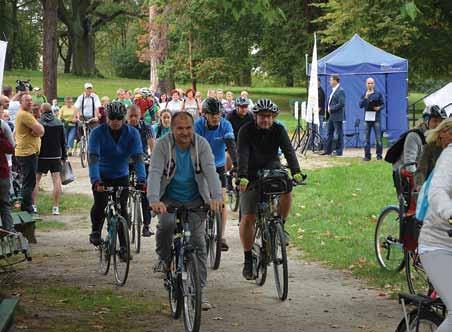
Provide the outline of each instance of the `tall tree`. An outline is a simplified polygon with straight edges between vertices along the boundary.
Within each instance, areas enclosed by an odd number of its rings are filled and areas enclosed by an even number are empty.
[[[43,26],[43,81],[45,96],[46,94],[48,101],[57,98],[57,71],[58,63],[57,42],[58,38],[57,31],[57,23],[58,19],[57,15],[58,5],[59,5],[58,0],[42,0],[44,17]]]

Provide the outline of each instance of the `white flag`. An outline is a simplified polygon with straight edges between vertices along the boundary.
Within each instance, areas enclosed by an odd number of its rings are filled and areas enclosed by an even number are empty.
[[[317,56],[316,39],[316,35],[314,32],[314,44],[312,58],[310,78],[308,93],[307,111],[307,121],[314,124],[319,125],[318,97],[318,79]]]
[[[3,41],[0,41],[0,89],[3,85],[4,67],[6,56],[7,42]]]

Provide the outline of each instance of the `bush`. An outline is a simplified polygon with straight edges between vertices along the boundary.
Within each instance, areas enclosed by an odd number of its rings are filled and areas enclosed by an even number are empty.
[[[140,79],[147,79],[149,76],[149,65],[145,63],[140,63],[137,56],[136,51],[134,47],[130,47],[126,48],[118,48],[112,51],[112,62],[116,75],[120,77]]]

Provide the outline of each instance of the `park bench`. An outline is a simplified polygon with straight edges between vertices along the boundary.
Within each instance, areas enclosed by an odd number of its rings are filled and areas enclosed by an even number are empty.
[[[15,311],[19,300],[15,298],[5,299],[0,298],[0,332],[11,332],[15,331]]]
[[[35,221],[30,213],[25,211],[17,211],[15,212],[11,212],[12,218],[13,216],[14,226],[17,232],[21,232],[30,243],[37,243],[35,232]],[[0,218],[0,228],[2,223]]]
[[[25,260],[31,260],[31,257],[29,247],[29,243],[27,239],[20,233],[12,233],[0,230],[0,260],[4,260],[15,255],[24,255]]]

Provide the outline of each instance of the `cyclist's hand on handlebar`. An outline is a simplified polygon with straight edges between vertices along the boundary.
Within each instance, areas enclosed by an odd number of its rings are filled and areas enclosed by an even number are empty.
[[[240,178],[239,183],[239,187],[241,192],[247,191],[246,190],[249,183],[249,180],[245,178]]]
[[[211,200],[210,203],[210,209],[213,211],[217,212],[221,212],[221,211],[223,207],[223,200]]]
[[[137,191],[138,190],[142,192],[146,192],[147,188],[146,183],[142,182],[138,182],[140,183],[137,183],[135,187]]]
[[[104,192],[105,190],[103,183],[99,181],[98,181],[93,184],[93,190],[97,192]]]
[[[306,175],[299,173],[297,173],[293,175],[293,180],[298,184],[299,184],[303,183],[306,178]]]
[[[163,214],[167,212],[167,210],[166,205],[162,202],[154,202],[156,203],[151,203],[150,206],[152,210],[153,211],[157,214]]]

